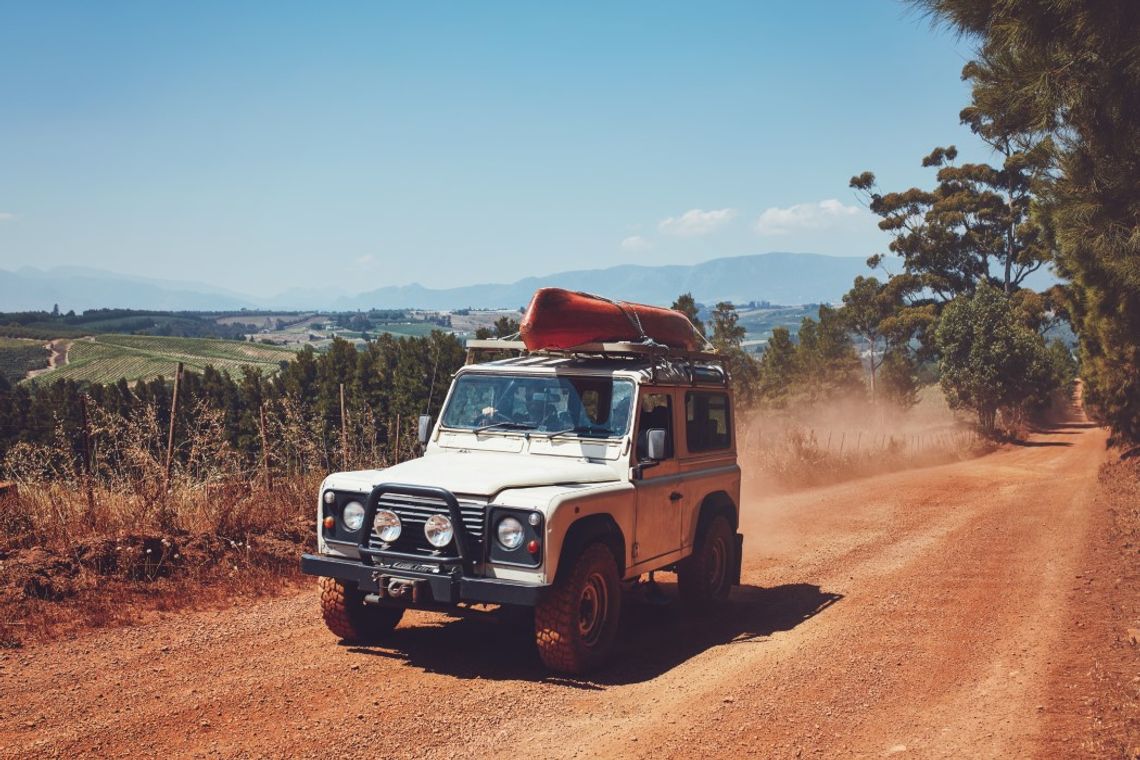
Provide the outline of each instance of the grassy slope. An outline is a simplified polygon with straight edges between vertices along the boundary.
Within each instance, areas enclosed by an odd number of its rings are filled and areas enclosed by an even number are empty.
[[[124,335],[101,335],[92,339],[75,341],[71,346],[68,364],[37,378],[36,382],[50,382],[60,379],[105,383],[124,378],[131,382],[158,376],[172,377],[180,360],[190,369],[201,370],[210,365],[234,373],[246,364],[274,372],[279,368],[279,362],[291,359],[295,352],[279,347],[225,340]]]

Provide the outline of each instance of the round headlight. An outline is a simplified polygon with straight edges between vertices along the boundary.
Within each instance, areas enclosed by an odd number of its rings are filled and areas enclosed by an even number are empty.
[[[355,500],[346,505],[342,513],[342,519],[345,526],[349,531],[357,531],[361,526],[364,519],[365,509],[363,505]]]
[[[402,525],[399,517],[392,511],[385,509],[381,509],[376,512],[374,520],[373,526],[376,533],[382,542],[391,543],[398,539],[402,531]]]
[[[426,520],[424,528],[425,536],[430,544],[438,548],[442,548],[451,542],[454,534],[453,526],[450,519],[443,515],[437,514],[433,514]]]
[[[324,492],[323,498],[325,505],[330,505],[334,503],[335,499],[335,494],[332,490]]]
[[[498,539],[502,546],[510,551],[516,549],[522,544],[524,536],[522,524],[516,519],[512,517],[506,517],[499,522],[497,528],[497,533]]]

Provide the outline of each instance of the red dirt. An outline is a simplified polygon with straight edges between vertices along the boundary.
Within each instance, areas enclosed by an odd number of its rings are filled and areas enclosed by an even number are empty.
[[[748,492],[744,507],[744,583],[721,611],[703,617],[629,603],[616,664],[591,681],[552,677],[541,668],[528,629],[507,613],[457,619],[430,613],[408,613],[387,647],[338,646],[320,621],[316,587],[289,596],[238,602],[231,609],[175,614],[136,627],[99,630],[76,638],[0,653],[0,755],[465,757],[507,754],[535,757],[839,756],[1008,757],[1130,756],[1136,753],[1137,648],[1126,643],[1122,624],[1140,628],[1134,547],[1121,544],[1112,494],[1097,485],[1105,455],[1105,431],[1077,421],[979,459],[776,496]]]

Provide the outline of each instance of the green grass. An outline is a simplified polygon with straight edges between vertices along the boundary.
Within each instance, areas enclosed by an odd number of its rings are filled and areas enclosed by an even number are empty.
[[[23,379],[30,370],[43,368],[47,366],[50,353],[43,348],[43,342],[36,340],[25,340],[0,337],[0,376],[4,377],[9,383],[16,383]]]
[[[209,365],[234,374],[244,366],[258,367],[271,373],[279,370],[279,362],[291,360],[295,354],[291,349],[246,342],[196,338],[179,338],[112,334],[98,336],[92,339],[74,341],[71,345],[68,364],[36,378],[34,382],[52,382],[61,378],[79,382],[108,383],[124,378],[129,382],[157,377],[173,377],[178,361],[184,362],[185,368],[200,371]]]

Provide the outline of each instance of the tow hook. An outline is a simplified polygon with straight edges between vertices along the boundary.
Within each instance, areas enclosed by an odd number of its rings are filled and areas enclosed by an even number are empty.
[[[399,599],[409,594],[413,589],[413,583],[409,581],[404,581],[397,579],[389,579],[386,590],[389,597]]]

